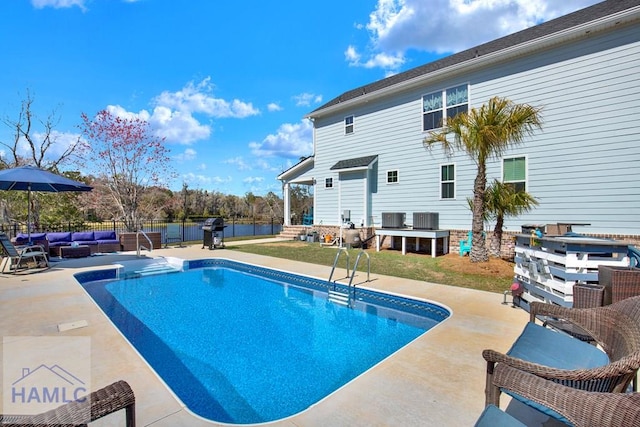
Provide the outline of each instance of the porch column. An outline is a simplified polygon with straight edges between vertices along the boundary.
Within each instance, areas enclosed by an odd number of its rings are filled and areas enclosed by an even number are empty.
[[[283,206],[284,214],[284,226],[291,226],[290,198],[290,184],[287,182],[283,184],[283,198],[284,208]]]

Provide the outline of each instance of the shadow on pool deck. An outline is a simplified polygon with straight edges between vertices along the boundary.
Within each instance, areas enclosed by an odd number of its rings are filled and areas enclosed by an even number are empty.
[[[371,288],[387,292],[438,302],[452,309],[451,317],[343,387],[302,413],[267,425],[282,426],[395,426],[399,425],[472,426],[482,410],[484,403],[485,362],[480,353],[484,348],[506,351],[529,318],[526,312],[502,304],[503,295],[392,277],[372,274]],[[81,271],[104,268],[118,262],[137,258],[135,253],[120,253],[54,262],[49,270],[36,274],[0,277],[0,298],[3,302],[0,314],[0,328],[4,337],[21,336],[90,336],[92,348],[92,388],[97,389],[119,379],[128,380],[136,396],[138,425],[169,426],[183,425],[188,426],[213,425],[186,410],[97,307],[71,275]],[[194,245],[182,248],[159,249],[144,255],[193,259],[221,257],[327,279],[332,267],[296,262],[221,249],[209,250]],[[87,320],[88,327],[58,333],[57,324]],[[113,414],[97,425],[119,425],[121,414]]]

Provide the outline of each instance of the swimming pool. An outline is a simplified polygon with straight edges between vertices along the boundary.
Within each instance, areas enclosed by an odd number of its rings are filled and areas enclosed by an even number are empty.
[[[189,261],[184,272],[115,281],[115,270],[81,273],[76,278],[124,335],[189,409],[204,418],[227,423],[256,423],[284,418],[302,411],[336,390],[449,316],[448,309],[435,304],[358,289],[353,310],[327,301],[327,281],[222,259]]]

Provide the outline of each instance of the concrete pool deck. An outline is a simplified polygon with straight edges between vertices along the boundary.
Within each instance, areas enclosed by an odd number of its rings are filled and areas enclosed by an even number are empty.
[[[360,286],[437,302],[451,308],[451,317],[309,409],[287,419],[265,424],[272,426],[409,426],[422,425],[445,426],[472,426],[484,407],[485,362],[480,353],[487,347],[506,352],[528,320],[528,313],[502,304],[503,295],[381,275],[371,274],[371,283],[363,283],[367,275],[359,274],[354,281]],[[198,426],[225,425],[204,420],[187,411],[111,323],[71,275],[79,272],[110,267],[113,263],[136,258],[134,253],[121,253],[54,262],[49,270],[38,273],[0,276],[0,329],[3,337],[91,336],[91,383],[94,390],[121,379],[128,381],[136,395],[136,418],[138,426]],[[209,251],[195,245],[156,250],[145,255],[149,257],[174,257],[189,259],[220,257],[327,279],[332,267],[310,264],[220,249]],[[91,425],[120,425],[123,421],[123,413],[115,413]],[[58,324],[86,321],[89,326],[58,332]],[[501,404],[509,403],[506,396]]]

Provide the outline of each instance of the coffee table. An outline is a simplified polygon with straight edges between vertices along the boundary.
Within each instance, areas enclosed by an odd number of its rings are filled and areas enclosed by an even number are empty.
[[[58,249],[60,258],[76,258],[87,257],[91,255],[91,251],[89,245],[80,245],[78,246],[60,246]]]

